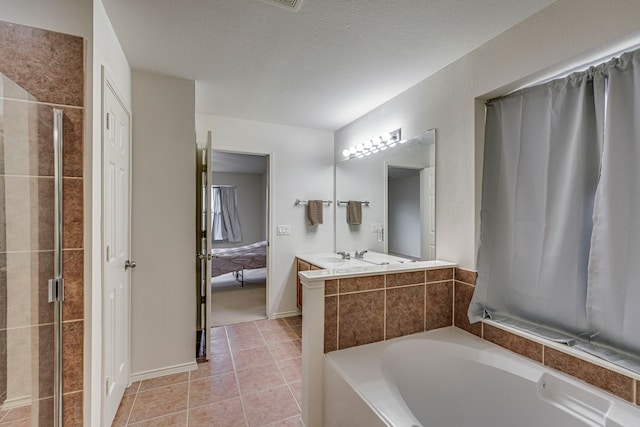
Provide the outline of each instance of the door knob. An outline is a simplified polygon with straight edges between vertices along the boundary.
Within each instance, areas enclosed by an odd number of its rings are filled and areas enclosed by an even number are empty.
[[[124,264],[124,265],[125,270],[132,268],[132,269],[136,267],[137,263],[134,261],[126,260]]]

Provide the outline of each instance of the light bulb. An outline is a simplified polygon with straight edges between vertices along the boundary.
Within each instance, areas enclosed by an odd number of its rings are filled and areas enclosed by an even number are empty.
[[[344,157],[349,157],[350,153],[349,149],[344,149],[342,153]]]
[[[368,140],[364,142],[364,147],[368,149],[369,148],[372,146],[372,141],[370,140]]]
[[[384,133],[381,137],[381,138],[383,141],[387,141],[391,139],[391,137],[390,133],[386,132],[388,133]]]
[[[358,144],[356,147],[357,152],[362,152],[364,149],[364,145],[362,144]]]
[[[350,154],[355,154],[357,151],[355,146],[353,146],[349,148]]]

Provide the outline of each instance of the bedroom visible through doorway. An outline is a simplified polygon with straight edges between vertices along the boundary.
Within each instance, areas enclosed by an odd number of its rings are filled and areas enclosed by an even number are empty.
[[[215,327],[266,318],[267,254],[268,208],[268,156],[260,155],[223,152],[213,150],[212,155],[211,199],[212,205],[210,232],[212,253],[214,257],[211,261],[211,325]]]

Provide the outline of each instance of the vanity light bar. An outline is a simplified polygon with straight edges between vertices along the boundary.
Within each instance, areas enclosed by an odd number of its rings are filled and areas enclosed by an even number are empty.
[[[393,147],[397,144],[406,142],[406,140],[401,140],[401,128],[397,129],[366,141],[344,149],[342,153],[346,159],[361,158],[374,154],[387,149],[389,147]]]

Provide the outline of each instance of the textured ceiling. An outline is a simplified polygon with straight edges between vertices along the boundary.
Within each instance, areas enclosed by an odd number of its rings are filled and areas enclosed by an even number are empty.
[[[132,68],[196,80],[196,111],[244,119],[330,130],[337,130],[548,5],[555,0],[305,0],[296,12],[258,0],[102,0]]]

